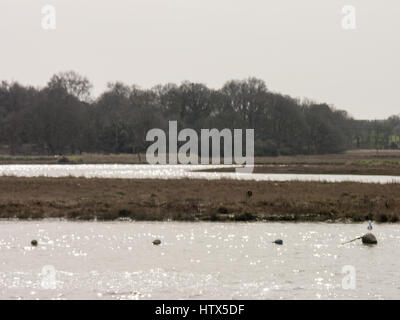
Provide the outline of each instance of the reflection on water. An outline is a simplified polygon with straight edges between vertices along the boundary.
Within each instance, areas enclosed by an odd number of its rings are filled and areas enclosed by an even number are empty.
[[[236,167],[227,165],[131,165],[109,164],[101,165],[0,165],[0,176],[9,176],[32,177],[42,176],[55,177],[65,177],[69,176],[93,178],[94,177],[102,178],[159,179],[172,179],[181,178],[204,179],[214,180],[223,178],[244,180],[267,181],[289,181],[293,180],[308,181],[327,181],[331,182],[350,181],[369,183],[390,183],[395,182],[400,183],[400,177],[396,176],[379,176],[357,175],[301,174],[264,174],[217,172],[196,172],[193,170],[200,170],[227,167]]]
[[[0,225],[0,298],[6,299],[242,299],[394,299],[400,296],[400,261],[394,253],[400,250],[400,229],[398,224],[375,225],[374,232],[379,242],[377,246],[367,247],[357,241],[341,247],[342,242],[363,234],[366,230],[366,224],[280,223],[210,223],[64,222],[56,221],[22,222],[2,221]],[[356,290],[346,290],[341,286],[345,276],[342,272],[343,266],[354,266],[356,273]],[[280,246],[270,243],[277,238],[283,239],[284,245]],[[153,246],[151,241],[157,238],[162,240],[161,246]],[[40,241],[38,247],[31,247],[29,242],[33,239]]]

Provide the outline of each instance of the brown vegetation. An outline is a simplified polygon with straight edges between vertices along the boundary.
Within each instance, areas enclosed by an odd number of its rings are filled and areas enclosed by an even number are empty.
[[[349,175],[375,175],[400,176],[400,162],[397,164],[389,164],[391,163],[383,164],[379,163],[375,164],[367,165],[360,163],[337,165],[322,164],[316,165],[259,165],[254,167],[253,173],[282,174],[326,174]],[[219,169],[215,169],[201,170],[208,172],[234,172],[235,168],[223,168]]]
[[[269,157],[259,157],[255,159],[255,164],[254,173],[280,173],[303,174],[343,174],[366,175],[387,175],[400,176],[400,151],[388,150],[359,150],[357,151],[351,151],[342,154],[320,155],[307,155],[291,156]],[[229,168],[217,169],[203,170],[205,171],[232,172],[236,169]]]
[[[112,220],[117,219],[194,221],[198,220],[219,221],[254,221],[258,220],[275,221],[359,221],[371,219],[383,222],[397,222],[400,215],[400,184],[366,184],[346,182],[340,183],[306,182],[262,182],[223,180],[218,181],[196,180],[143,180],[109,179],[59,178],[30,178],[0,177],[0,218],[38,219],[45,218],[63,218],[75,220]],[[252,190],[252,198],[247,197],[247,190]]]
[[[79,155],[59,156],[40,155],[20,156],[4,155],[0,155],[0,164],[117,164],[142,164],[146,163],[146,158],[144,154],[139,155],[137,154],[105,154],[87,153],[83,153]]]

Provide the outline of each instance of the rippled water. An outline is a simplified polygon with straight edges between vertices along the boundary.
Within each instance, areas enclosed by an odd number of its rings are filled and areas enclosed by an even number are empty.
[[[359,240],[341,247],[340,242],[351,239],[366,232],[366,224],[280,223],[161,223],[115,222],[62,222],[58,221],[26,222],[1,221],[0,226],[0,298],[6,299],[264,299],[397,299],[400,295],[400,259],[396,256],[400,248],[400,224],[375,225],[373,230],[378,239],[378,246],[363,246]],[[347,265],[353,266],[356,273],[356,290],[342,288],[343,277],[342,268]],[[270,242],[278,237],[284,240],[284,245],[280,247]],[[153,246],[151,241],[156,238],[163,240],[161,246]],[[39,241],[39,247],[31,247],[30,242],[33,238]]]
[[[182,178],[205,179],[219,179],[223,178],[244,180],[267,181],[289,181],[293,180],[308,181],[327,181],[331,182],[350,181],[370,183],[390,183],[395,182],[400,183],[400,176],[351,175],[307,174],[264,174],[216,172],[196,172],[195,170],[218,168],[233,166],[197,165],[131,165],[109,164],[102,165],[0,165],[0,176],[9,176],[32,177],[42,176],[53,177],[63,177],[68,176],[94,178],[92,177],[105,178],[123,178],[171,179]]]

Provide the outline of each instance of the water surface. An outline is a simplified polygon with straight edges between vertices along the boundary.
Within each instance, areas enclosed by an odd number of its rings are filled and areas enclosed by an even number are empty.
[[[379,242],[377,246],[364,246],[358,241],[342,246],[341,241],[349,240],[366,232],[366,224],[286,223],[228,223],[70,222],[51,221],[33,222],[1,221],[0,226],[0,299],[398,299],[400,295],[400,260],[397,255],[400,249],[400,224],[375,225],[373,231]],[[356,290],[344,289],[341,284],[346,274],[342,273],[343,267],[349,265],[356,271]],[[285,245],[281,246],[270,243],[277,238],[283,239]],[[156,238],[163,240],[161,246],[153,246],[151,241]],[[31,239],[37,239],[40,245],[35,248],[30,246]]]
[[[199,172],[195,171],[215,168],[234,167],[226,165],[132,165],[110,164],[96,164],[94,165],[0,165],[0,176],[39,177],[37,176],[56,177],[66,177],[71,176],[75,177],[98,178],[118,178],[141,179],[180,179],[184,178],[213,180],[218,179],[232,179],[243,180],[266,181],[291,181],[295,180],[304,181],[322,181],[335,182],[350,181],[368,183],[400,183],[400,176],[353,175],[311,174],[264,174],[217,172]]]

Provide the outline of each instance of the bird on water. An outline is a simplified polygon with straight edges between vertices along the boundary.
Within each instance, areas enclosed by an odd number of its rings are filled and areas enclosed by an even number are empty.
[[[372,224],[372,222],[370,221],[368,221],[368,225],[367,229],[370,230],[372,230],[373,229]]]

